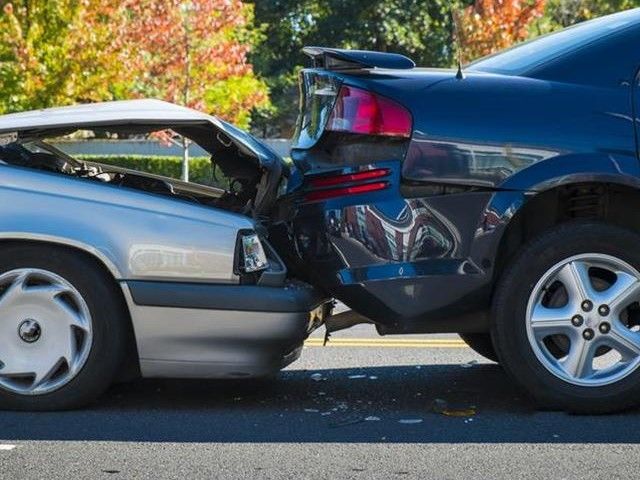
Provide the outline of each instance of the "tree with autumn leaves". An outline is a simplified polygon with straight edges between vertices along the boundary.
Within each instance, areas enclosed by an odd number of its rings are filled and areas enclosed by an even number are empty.
[[[160,98],[199,110],[211,112],[242,127],[249,127],[252,110],[268,105],[267,87],[265,83],[257,78],[246,58],[256,37],[251,28],[251,6],[237,0],[122,0],[120,9],[123,14],[116,49],[130,76],[124,83],[125,91],[120,95]],[[163,140],[180,144],[183,149],[182,180],[189,180],[189,140],[184,137],[175,138],[164,134]]]
[[[299,51],[308,44],[399,52],[411,56],[422,66],[453,67],[459,43],[464,63],[509,46],[513,43],[597,16],[640,5],[639,0],[366,0],[97,0],[0,0],[0,113],[81,102],[142,97],[158,97],[214,113],[245,128],[252,121],[262,134],[290,136],[296,113],[297,71],[309,62]],[[454,16],[460,42],[456,43]]]
[[[526,39],[530,36],[530,27],[534,21],[542,17],[545,10],[545,0],[476,0],[474,4],[454,13],[456,21],[456,33],[459,37],[459,46],[462,60],[472,60],[501,50]]]
[[[160,98],[216,114],[234,123],[248,127],[252,109],[268,106],[266,83],[257,78],[246,56],[258,37],[253,24],[253,6],[237,0],[30,0],[0,1],[0,113],[81,102],[144,97]]]
[[[267,106],[268,101],[266,85],[254,75],[252,67],[247,61],[247,55],[258,37],[252,26],[252,6],[236,0],[124,0],[120,2],[124,15],[118,39],[121,58],[129,77],[124,83],[129,90],[120,95],[161,98],[196,109],[211,112],[243,127],[248,127],[251,109]]]

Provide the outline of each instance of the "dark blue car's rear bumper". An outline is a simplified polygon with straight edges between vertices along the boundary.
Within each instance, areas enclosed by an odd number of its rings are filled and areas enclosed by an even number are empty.
[[[290,231],[275,233],[271,240],[280,243],[280,252],[288,252],[287,262],[298,275],[319,286],[358,312],[374,321],[382,332],[402,332],[483,331],[488,328],[486,317],[480,313],[487,309],[492,275],[492,264],[483,264],[472,255],[478,226],[491,192],[471,192],[447,195],[406,198],[395,185],[399,185],[398,163],[388,162],[383,165],[392,168],[391,188],[386,191],[298,205]]]

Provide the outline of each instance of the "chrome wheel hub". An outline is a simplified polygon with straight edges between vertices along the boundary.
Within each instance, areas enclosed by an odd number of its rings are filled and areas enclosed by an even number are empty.
[[[637,369],[640,364],[640,272],[625,262],[612,256],[599,254],[582,254],[563,260],[547,271],[533,289],[528,303],[526,317],[527,336],[537,358],[548,371],[567,382],[583,386],[601,386],[619,381]]]
[[[27,319],[20,323],[18,329],[18,333],[20,337],[24,342],[29,343],[33,343],[40,339],[41,333],[41,329],[40,324],[36,321],[32,319]]]
[[[0,275],[0,388],[23,395],[35,395],[47,393],[59,388],[71,381],[80,371],[86,362],[92,345],[92,322],[88,306],[78,291],[66,280],[55,273],[39,269],[18,269]]]

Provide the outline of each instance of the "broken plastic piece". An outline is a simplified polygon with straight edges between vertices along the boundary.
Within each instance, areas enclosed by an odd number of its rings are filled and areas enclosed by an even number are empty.
[[[476,414],[476,408],[473,406],[457,407],[453,407],[449,406],[448,402],[442,399],[437,398],[433,402],[432,408],[435,413],[439,413],[446,416],[455,417],[467,417],[472,416]]]
[[[398,423],[403,424],[418,424],[423,422],[423,420],[421,419],[416,418],[414,419],[402,419],[398,421]]]

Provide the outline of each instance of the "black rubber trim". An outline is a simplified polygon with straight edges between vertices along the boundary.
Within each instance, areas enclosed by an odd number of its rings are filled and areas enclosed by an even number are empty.
[[[250,285],[228,285],[147,281],[126,281],[134,301],[138,306],[150,306],[195,309],[226,310],[260,312],[281,312],[285,313],[300,312],[308,312],[326,301],[320,293],[309,285],[301,283],[289,283],[282,287],[274,287]]]

